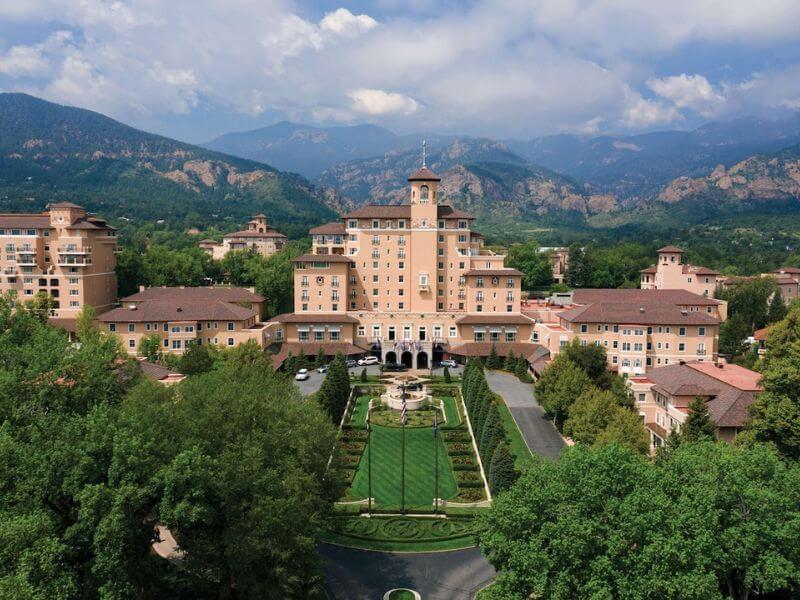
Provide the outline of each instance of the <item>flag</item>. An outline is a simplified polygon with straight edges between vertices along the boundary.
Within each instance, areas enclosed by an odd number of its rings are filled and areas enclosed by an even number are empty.
[[[406,423],[406,400],[404,396],[402,400],[401,411],[401,424],[405,425]]]
[[[366,422],[366,431],[369,432],[371,431],[371,427],[370,422],[369,415],[367,415]]]

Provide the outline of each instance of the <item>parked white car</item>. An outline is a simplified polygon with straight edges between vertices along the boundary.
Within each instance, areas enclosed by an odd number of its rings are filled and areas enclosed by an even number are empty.
[[[309,377],[308,369],[304,368],[298,371],[295,376],[295,380],[298,381],[303,381],[308,379]]]
[[[379,359],[375,356],[368,356],[358,360],[358,365],[360,366],[375,365],[380,363]]]
[[[451,359],[441,360],[440,366],[443,367],[453,368],[457,367],[457,362]]]

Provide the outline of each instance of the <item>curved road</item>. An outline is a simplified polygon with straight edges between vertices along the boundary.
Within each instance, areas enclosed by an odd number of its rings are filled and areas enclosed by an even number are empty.
[[[494,578],[495,572],[477,548],[439,553],[397,554],[359,550],[322,543],[320,550],[325,562],[326,589],[331,600],[381,600],[385,592],[393,588],[402,587],[418,591],[424,600],[471,600],[475,593]]]

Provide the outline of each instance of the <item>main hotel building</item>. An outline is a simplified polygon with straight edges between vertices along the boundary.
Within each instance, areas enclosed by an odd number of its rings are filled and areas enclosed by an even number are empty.
[[[410,176],[409,203],[400,205],[368,205],[346,214],[338,221],[312,229],[312,253],[295,258],[295,311],[272,319],[277,325],[276,336],[283,344],[276,360],[281,361],[289,351],[311,353],[322,349],[327,355],[340,350],[348,354],[372,353],[386,362],[400,362],[412,368],[427,368],[448,354],[488,354],[492,342],[503,355],[513,349],[516,354],[534,352],[541,347],[531,342],[534,320],[521,313],[521,272],[504,266],[504,257],[483,248],[483,236],[471,230],[472,215],[439,202],[439,177],[424,166]]]

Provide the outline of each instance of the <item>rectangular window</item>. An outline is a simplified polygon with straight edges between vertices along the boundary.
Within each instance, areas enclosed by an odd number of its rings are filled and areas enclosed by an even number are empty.
[[[230,331],[234,331],[234,323],[232,322],[227,322],[227,330]]]

